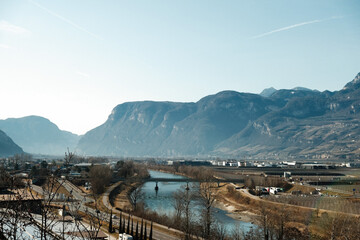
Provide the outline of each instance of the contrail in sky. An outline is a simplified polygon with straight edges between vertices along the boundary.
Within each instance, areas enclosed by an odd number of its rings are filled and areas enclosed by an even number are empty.
[[[275,33],[284,31],[288,30],[302,26],[311,24],[318,23],[334,19],[338,19],[343,17],[331,17],[326,19],[316,20],[308,21],[296,24],[281,28],[277,29],[251,37],[251,39],[256,39],[264,37]]]
[[[0,31],[4,31],[9,32],[15,34],[25,34],[30,33],[30,31],[26,29],[16,25],[10,23],[4,20],[0,20]]]
[[[30,3],[45,11],[51,15],[58,18],[63,21],[71,25],[77,29],[86,33],[97,39],[102,40],[104,39],[101,37],[89,31],[75,23],[68,19],[50,10],[42,5],[32,0],[28,0]]]

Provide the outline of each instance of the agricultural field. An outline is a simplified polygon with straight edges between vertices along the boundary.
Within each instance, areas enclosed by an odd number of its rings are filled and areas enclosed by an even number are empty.
[[[268,196],[263,196],[263,200],[264,199],[275,202],[290,204],[306,207],[323,209],[328,210],[337,211],[345,213],[356,214],[360,214],[360,199],[346,198],[336,197],[314,196],[302,195],[298,196],[292,195],[286,195],[282,196],[276,195],[270,195]]]
[[[354,188],[356,193],[360,193],[360,185],[329,185],[327,186],[326,186],[329,190],[334,189],[339,190],[350,193],[350,194],[353,193]]]
[[[346,173],[346,175],[354,177],[360,177],[360,169],[358,168],[352,168],[354,169],[350,169],[347,171],[343,173]]]

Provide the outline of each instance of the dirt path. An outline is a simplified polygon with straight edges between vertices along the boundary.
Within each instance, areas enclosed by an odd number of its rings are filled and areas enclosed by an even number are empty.
[[[110,186],[102,196],[102,202],[105,207],[109,209],[110,209],[114,208],[111,206],[109,197],[111,192],[123,182],[118,182]]]

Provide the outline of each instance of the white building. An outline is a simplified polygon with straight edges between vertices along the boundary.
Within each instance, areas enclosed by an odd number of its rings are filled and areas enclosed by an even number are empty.
[[[131,235],[124,233],[123,234],[119,234],[119,236],[118,240],[133,240],[133,237]]]

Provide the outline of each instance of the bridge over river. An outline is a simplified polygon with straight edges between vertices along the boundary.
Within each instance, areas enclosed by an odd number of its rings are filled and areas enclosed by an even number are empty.
[[[217,183],[218,186],[220,186],[220,183],[244,183],[244,179],[222,179],[214,178],[206,180],[197,179],[189,178],[155,178],[152,177],[148,178],[119,178],[113,179],[113,182],[125,181],[128,182],[139,182],[143,183],[148,182],[155,182],[155,191],[159,190],[158,182],[183,182],[187,184],[186,190],[187,189],[188,191],[189,187],[189,183],[194,182],[200,182],[198,183],[204,182],[208,182]]]
[[[120,181],[137,182],[182,182],[186,183],[193,182],[202,182],[227,183],[244,183],[244,179],[219,179],[215,178],[207,180],[203,180],[190,178],[144,178],[146,179],[138,178],[127,178],[129,179],[123,178],[116,178],[116,181]]]
[[[218,182],[235,183],[244,183],[244,179],[217,179],[203,180],[188,178],[147,178],[149,179],[145,179],[142,181],[149,182]]]

